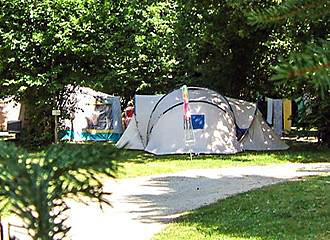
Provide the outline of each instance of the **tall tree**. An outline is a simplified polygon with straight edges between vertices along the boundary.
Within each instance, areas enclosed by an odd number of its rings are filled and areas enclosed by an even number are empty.
[[[257,0],[249,1],[235,1],[227,0],[215,1],[211,0],[199,1],[190,0],[188,1],[178,1],[179,5],[179,14],[177,28],[179,38],[177,46],[177,53],[179,77],[184,81],[188,81],[193,85],[208,87],[230,96],[249,98],[255,97],[258,91],[263,92],[268,81],[270,73],[267,62],[274,61],[275,57],[270,57],[265,54],[268,49],[266,43],[272,40],[271,30],[265,29],[259,30],[249,25],[245,13],[249,9],[253,6],[270,6],[274,4],[273,1],[261,1]]]
[[[299,52],[292,53],[287,60],[281,59],[281,63],[276,67],[277,73],[274,77],[275,80],[286,79],[290,79],[309,78],[314,86],[324,93],[329,89],[330,83],[329,75],[330,63],[330,44],[328,40],[329,32],[329,22],[328,18],[330,14],[330,0],[286,0],[277,5],[264,10],[258,10],[252,11],[249,15],[250,22],[255,25],[262,27],[269,25],[283,24],[289,22],[297,23],[300,28],[296,30],[303,36],[305,32],[309,34],[309,38],[303,42]]]
[[[273,83],[268,81],[270,77],[269,62],[275,61],[278,53],[274,50],[272,55],[266,54],[268,48],[267,43],[276,37],[271,35],[271,30],[259,30],[248,25],[247,19],[244,14],[252,5],[267,6],[274,4],[272,0],[266,1],[254,0],[253,2],[224,0],[215,2],[210,0],[201,2],[192,0],[185,1],[177,0],[170,0],[165,2],[153,1],[132,1],[129,5],[125,5],[123,9],[130,8],[129,14],[120,15],[122,34],[126,36],[123,47],[114,50],[119,58],[117,65],[121,68],[110,68],[102,87],[106,89],[115,89],[116,93],[127,98],[131,97],[136,93],[165,93],[174,88],[185,84],[198,86],[209,87],[227,95],[254,98],[258,92],[271,91],[276,88],[268,85]]]
[[[116,56],[106,72],[102,88],[103,90],[112,91],[121,96],[127,101],[137,93],[144,94],[153,94],[167,91],[174,87],[173,67],[177,63],[173,49],[177,42],[177,36],[174,28],[177,12],[175,0],[164,1],[162,2],[150,0],[139,1],[127,1],[122,7],[122,11],[118,16],[117,26],[120,30],[116,33],[118,38],[112,47],[111,52]]]
[[[110,22],[117,22],[116,12],[111,12],[110,18],[107,13],[113,9],[120,11],[117,7],[100,0],[83,1],[63,0],[48,1],[28,0],[0,0],[0,81],[2,93],[13,95],[27,106],[27,118],[30,123],[25,129],[29,141],[34,144],[47,143],[51,141],[52,129],[51,112],[52,108],[61,108],[66,96],[64,89],[65,85],[96,85],[107,66],[107,62],[111,60],[112,39],[117,38],[108,26],[103,24],[105,18]]]

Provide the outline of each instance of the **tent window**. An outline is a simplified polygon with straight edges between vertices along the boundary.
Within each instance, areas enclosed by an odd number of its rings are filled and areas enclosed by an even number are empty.
[[[112,105],[110,104],[96,104],[95,107],[95,111],[87,118],[88,122],[88,129],[102,130],[106,130],[113,129],[112,122]]]
[[[205,127],[205,115],[200,115],[201,114],[197,115],[191,115],[192,125],[193,129],[204,129]]]

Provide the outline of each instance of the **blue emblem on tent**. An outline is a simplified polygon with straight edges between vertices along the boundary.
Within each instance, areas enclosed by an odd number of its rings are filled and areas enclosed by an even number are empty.
[[[191,115],[192,125],[193,129],[204,129],[205,127],[205,115],[197,114],[199,115]]]

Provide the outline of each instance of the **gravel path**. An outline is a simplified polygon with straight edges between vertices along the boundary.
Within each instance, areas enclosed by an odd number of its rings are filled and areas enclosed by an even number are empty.
[[[107,190],[114,192],[110,199],[114,208],[107,207],[102,211],[95,205],[72,204],[72,209],[71,222],[72,230],[71,232],[73,240],[88,240],[92,239],[105,240],[128,240],[132,239],[137,240],[148,240],[156,233],[162,230],[166,223],[183,212],[206,205],[235,194],[247,191],[267,185],[273,184],[309,175],[317,175],[324,172],[330,172],[330,164],[291,164],[291,165],[256,167],[229,168],[213,169],[191,170],[175,174],[153,176],[114,181],[110,181],[106,184]]]
[[[72,227],[70,234],[73,240],[150,240],[154,234],[160,231],[168,222],[182,213],[217,201],[238,193],[245,192],[257,188],[310,175],[318,175],[325,172],[330,172],[330,164],[325,164],[295,164],[285,165],[211,169],[191,170],[174,174],[151,176],[120,180],[109,180],[106,184],[106,191],[113,192],[109,199],[114,207],[105,207],[102,212],[97,204],[85,205],[81,203],[70,202],[71,210],[69,223]],[[19,239],[27,239],[20,236]]]

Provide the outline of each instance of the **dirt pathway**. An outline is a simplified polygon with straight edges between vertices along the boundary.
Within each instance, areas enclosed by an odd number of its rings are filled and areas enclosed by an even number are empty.
[[[330,164],[291,164],[291,165],[257,167],[228,168],[214,169],[191,170],[175,174],[153,176],[122,180],[112,180],[106,183],[106,190],[114,192],[110,199],[114,207],[106,207],[102,212],[95,204],[87,205],[77,203],[71,204],[72,209],[70,221],[72,227],[71,234],[73,240],[89,240],[93,239],[102,240],[147,240],[162,229],[166,223],[182,212],[200,207],[235,194],[247,191],[267,185],[273,184],[309,175],[317,175],[326,172],[330,172]]]
[[[92,203],[88,205],[74,202],[69,203],[71,210],[68,224],[72,227],[70,234],[73,240],[149,240],[156,233],[162,230],[168,222],[182,213],[217,201],[238,193],[245,192],[257,188],[310,175],[317,175],[330,172],[330,164],[323,163],[321,164],[298,164],[267,166],[209,169],[191,170],[174,174],[151,176],[120,180],[109,180],[106,184],[106,191],[113,192],[109,199],[113,207],[108,206],[101,210],[97,204]],[[25,240],[29,239],[24,232],[16,231],[15,236],[20,240]],[[10,219],[11,223],[17,223],[17,219]]]

